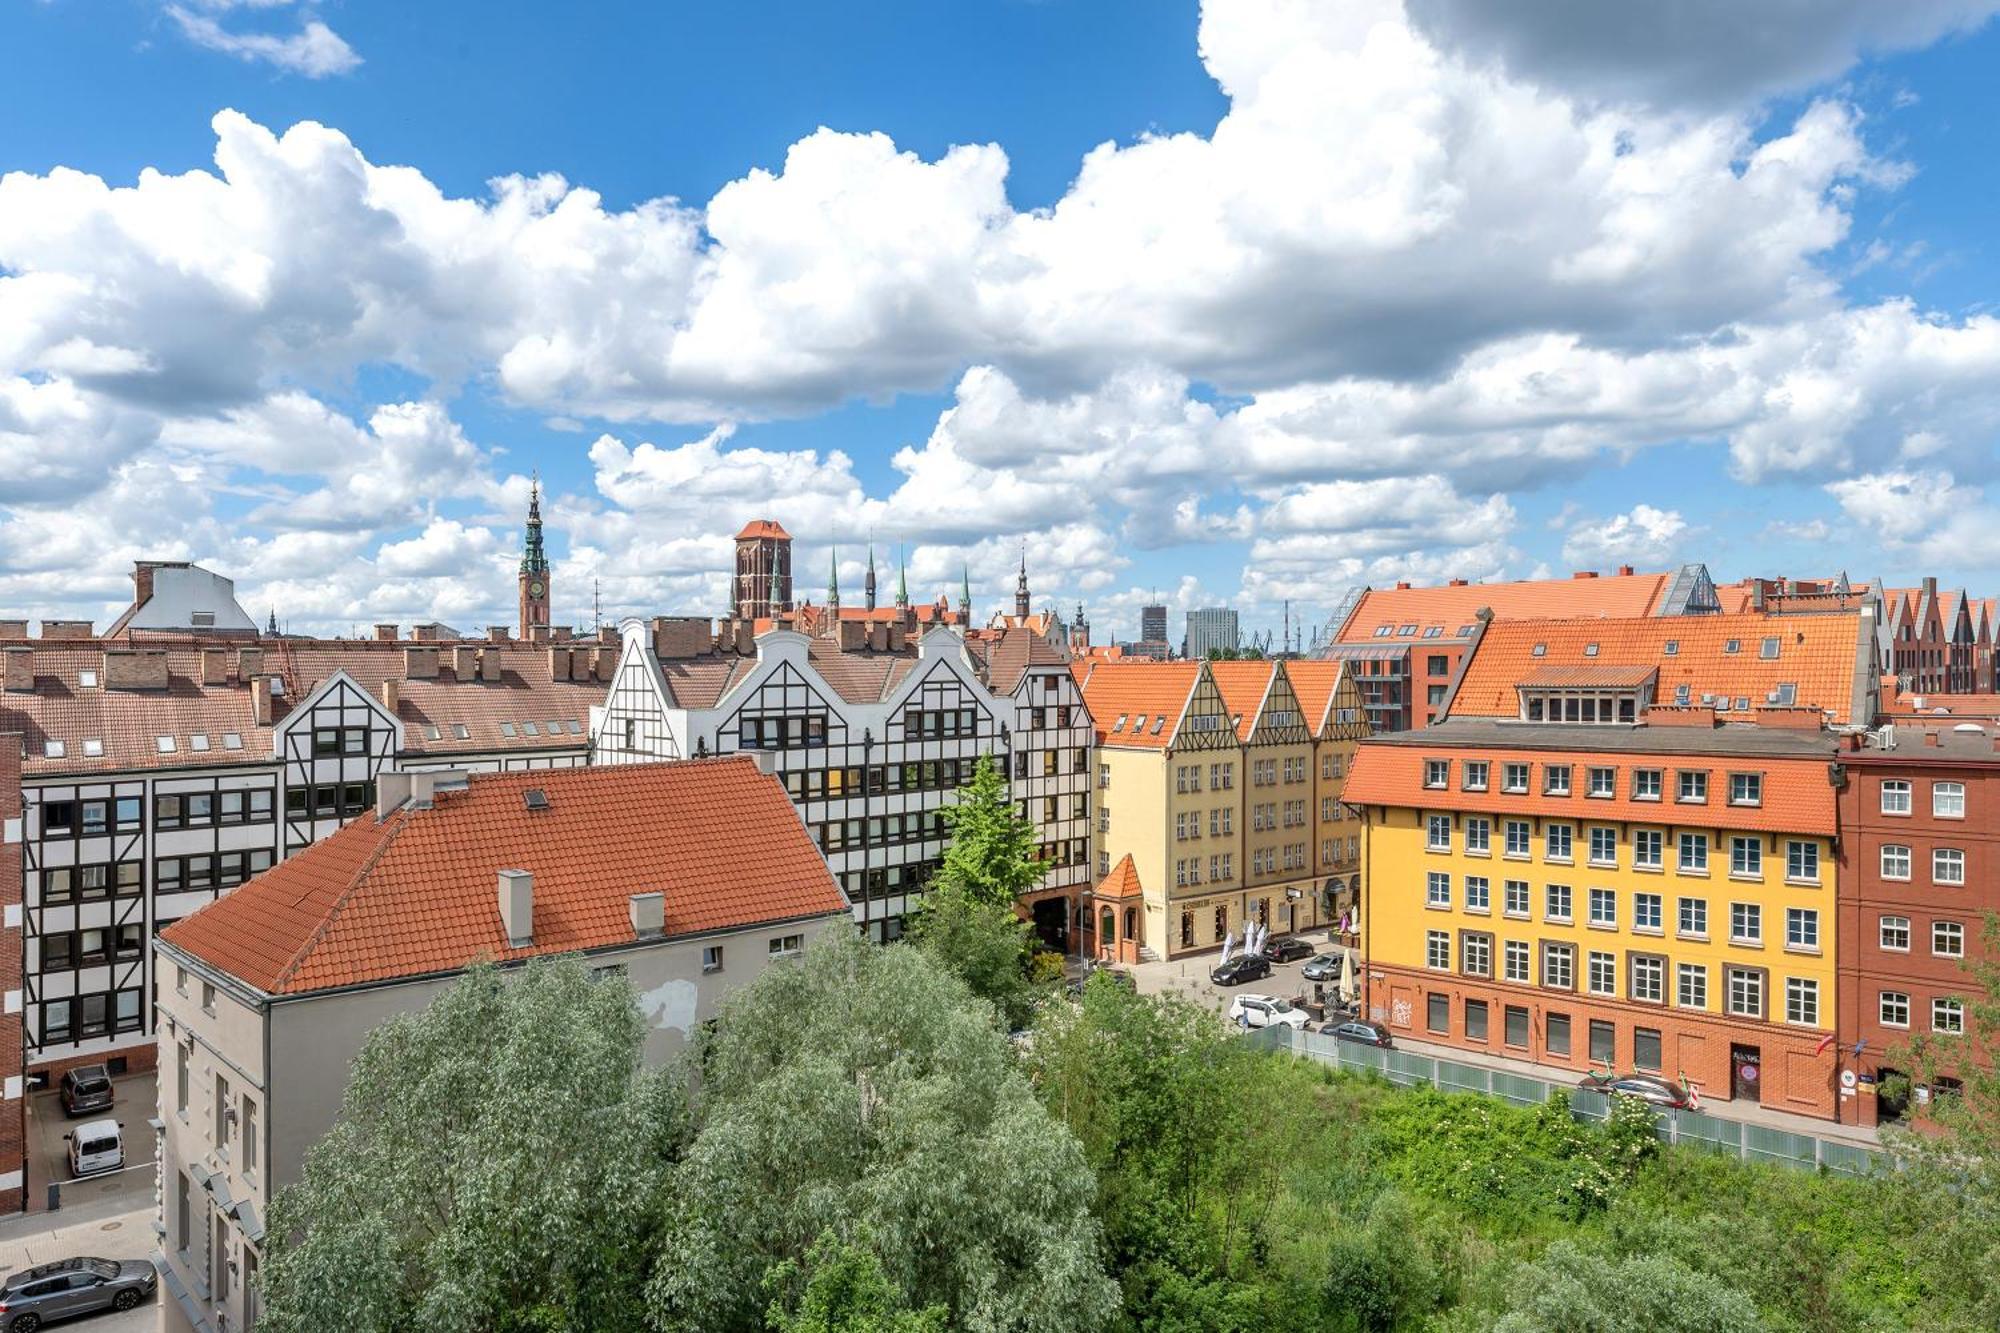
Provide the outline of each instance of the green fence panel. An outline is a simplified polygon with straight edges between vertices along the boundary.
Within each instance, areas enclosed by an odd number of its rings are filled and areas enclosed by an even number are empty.
[[[1854,1176],[1865,1176],[1873,1173],[1882,1162],[1880,1156],[1863,1148],[1827,1140],[1820,1140],[1820,1162],[1829,1172]]]
[[[1570,1100],[1572,1116],[1578,1119],[1589,1121],[1600,1121],[1606,1119],[1609,1113],[1609,1094],[1579,1087],[1571,1091]]]
[[[1411,1086],[1423,1083],[1434,1083],[1437,1062],[1429,1057],[1392,1050],[1384,1051],[1385,1060],[1384,1072],[1391,1081],[1403,1086]]]
[[[1489,1071],[1482,1067],[1466,1065],[1451,1061],[1437,1060],[1435,1064],[1437,1085],[1442,1091],[1486,1094],[1490,1092]]]
[[[1801,1168],[1811,1168],[1817,1165],[1816,1139],[1754,1124],[1744,1124],[1743,1148],[1745,1159],[1770,1162]]]
[[[1549,1100],[1550,1085],[1543,1081],[1498,1071],[1493,1071],[1490,1076],[1492,1093],[1515,1105],[1524,1106],[1538,1105]]]

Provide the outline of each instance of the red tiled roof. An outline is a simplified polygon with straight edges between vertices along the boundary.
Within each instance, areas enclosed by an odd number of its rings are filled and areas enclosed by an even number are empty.
[[[1127,852],[1095,888],[1094,895],[1098,898],[1122,899],[1142,897],[1144,892],[1131,855]]]
[[[1173,742],[1178,723],[1195,688],[1203,664],[1183,661],[1161,662],[1133,661],[1092,663],[1083,693],[1101,745],[1162,749]]]
[[[780,785],[746,756],[695,761],[471,776],[464,791],[440,791],[431,809],[402,808],[382,820],[368,814],[161,932],[162,941],[267,993],[289,994],[454,971],[482,958],[503,961],[610,946],[634,940],[628,898],[639,893],[664,892],[666,935],[681,936],[844,912],[848,903]],[[533,944],[510,948],[497,909],[497,871],[523,869],[533,874]],[[529,811],[523,795],[531,787],[545,792],[549,808]]]
[[[986,641],[986,663],[989,687],[995,695],[1004,697],[1012,694],[1029,668],[1036,666],[1066,666],[1069,660],[1067,655],[1042,634],[1020,628],[1006,628]]]
[[[1565,666],[1552,665],[1535,668],[1524,675],[1519,682],[1523,686],[1555,688],[1589,688],[1593,687],[1630,688],[1644,685],[1653,680],[1657,673],[1657,668],[1640,665],[1624,666],[1606,665]]]
[[[1669,585],[1670,575],[1659,573],[1490,583],[1475,583],[1413,588],[1369,589],[1338,634],[1340,643],[1367,643],[1383,638],[1421,644],[1427,629],[1442,627],[1431,641],[1464,639],[1460,631],[1476,623],[1477,611],[1487,607],[1500,619],[1576,617],[1642,617],[1649,614]],[[1416,627],[1409,636],[1398,634],[1405,625]],[[1388,635],[1376,634],[1383,625],[1388,627]]]
[[[1276,663],[1268,660],[1230,661],[1217,660],[1207,664],[1240,741],[1248,741],[1253,733],[1258,716],[1275,678]]]
[[[742,540],[760,538],[790,539],[790,535],[777,521],[760,519],[749,522],[736,536],[736,540]]]

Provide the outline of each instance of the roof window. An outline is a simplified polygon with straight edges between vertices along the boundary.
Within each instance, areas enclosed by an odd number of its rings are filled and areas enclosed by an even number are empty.
[[[581,735],[583,729],[579,720],[573,718],[567,720],[567,728],[570,735]]]
[[[1415,636],[1418,628],[1414,623],[1400,625],[1397,631],[1398,637],[1411,637]]]
[[[1759,654],[1761,660],[1776,660],[1780,654],[1780,641],[1777,636],[1762,638]]]
[[[1443,633],[1443,626],[1439,625],[1427,626],[1422,634],[1425,639],[1442,637]]]
[[[1120,713],[1110,730],[1114,733],[1121,732],[1126,725],[1129,715]]]
[[[240,733],[234,732],[224,732],[222,738],[224,750],[237,751],[243,749],[243,742]]]
[[[425,728],[426,739],[433,741],[442,739],[440,727],[435,723],[428,723]]]
[[[63,741],[54,739],[45,740],[44,753],[44,758],[62,758],[65,754],[65,745]]]
[[[1531,655],[1538,658],[1546,656],[1547,647],[1545,643],[1535,643],[1531,650]]]
[[[98,676],[95,669],[84,669],[79,671],[79,685],[83,688],[95,688],[98,683]]]
[[[1723,651],[1725,655],[1734,655],[1740,653],[1740,640],[1732,638],[1725,641]]]
[[[462,723],[455,723],[452,728],[454,739],[463,740],[469,739],[469,730],[466,724]]]
[[[1792,706],[1796,703],[1797,695],[1797,684],[1790,682],[1784,682],[1779,684],[1773,693],[1772,700],[1776,705],[1788,707]]]
[[[538,788],[529,788],[524,791],[524,802],[525,808],[532,811],[537,810],[544,810],[550,808],[550,801],[544,789]]]
[[[563,734],[563,723],[559,720],[552,720],[546,723],[546,733],[552,736],[559,736]]]
[[[1678,655],[1679,647],[1678,639],[1669,639],[1664,642],[1662,649],[1664,656],[1674,656]]]
[[[1457,637],[1465,638],[1470,637],[1476,632],[1477,626],[1474,624],[1468,624],[1459,626],[1457,633]]]
[[[1384,624],[1376,627],[1373,633],[1375,637],[1386,637],[1390,635],[1392,631],[1392,626]]]
[[[513,722],[504,721],[498,724],[500,732],[503,737],[512,738],[517,737],[517,730]]]
[[[1166,716],[1162,714],[1156,716],[1152,731],[1155,735],[1159,734],[1163,731],[1166,721]]]
[[[523,736],[537,737],[541,734],[538,725],[532,720],[523,720],[520,725]]]
[[[285,693],[285,684],[282,676],[273,676],[269,678],[270,693],[274,698],[283,697]]]
[[[156,747],[158,752],[162,754],[170,754],[175,752],[177,748],[175,737],[171,735],[163,734],[156,736]]]
[[[1599,651],[1599,645],[1594,642],[1585,644],[1583,652],[1585,657],[1593,658],[1597,656]]]
[[[198,732],[190,734],[190,749],[197,752],[206,752],[211,748],[209,736],[205,733]]]
[[[101,757],[104,752],[102,738],[86,738],[83,743],[84,756],[89,757]]]

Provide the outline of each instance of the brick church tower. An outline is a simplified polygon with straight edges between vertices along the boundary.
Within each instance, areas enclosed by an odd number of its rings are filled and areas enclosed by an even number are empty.
[[[736,535],[736,561],[732,592],[732,614],[741,619],[773,619],[793,609],[791,536],[778,522],[759,519],[748,524]]]
[[[526,525],[523,553],[518,574],[520,636],[524,641],[546,637],[551,623],[550,603],[551,599],[550,572],[543,545],[542,520],[539,505],[539,479],[533,483]]]

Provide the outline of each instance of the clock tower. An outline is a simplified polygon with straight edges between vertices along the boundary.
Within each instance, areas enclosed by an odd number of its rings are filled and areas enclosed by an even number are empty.
[[[550,604],[551,592],[549,566],[544,551],[538,477],[532,485],[530,502],[526,524],[524,547],[518,575],[520,636],[524,641],[546,636],[551,623]]]

